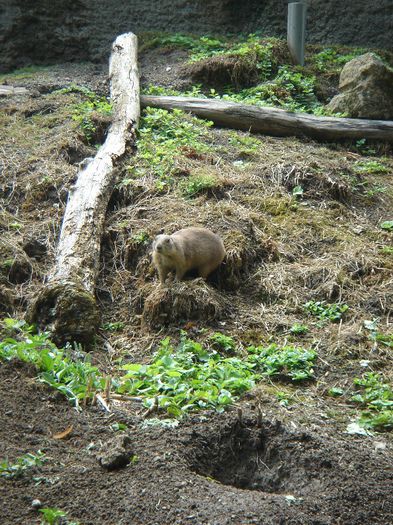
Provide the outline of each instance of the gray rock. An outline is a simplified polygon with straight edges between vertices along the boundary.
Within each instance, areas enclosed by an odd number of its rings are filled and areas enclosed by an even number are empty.
[[[345,113],[348,117],[387,120],[393,120],[393,70],[389,67],[376,55],[372,53],[366,53],[346,63],[341,73],[339,85],[340,93],[331,100],[327,107],[331,110],[335,112]]]
[[[115,438],[104,445],[100,454],[96,457],[101,467],[108,471],[115,470],[126,467],[131,462],[132,451],[130,447],[131,441],[128,435],[120,438]]]

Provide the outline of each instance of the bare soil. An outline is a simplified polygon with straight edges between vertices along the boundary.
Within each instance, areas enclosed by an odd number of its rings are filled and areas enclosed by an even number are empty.
[[[117,374],[119,362],[149,362],[158,342],[168,334],[177,339],[181,328],[200,342],[218,330],[235,338],[240,347],[274,340],[317,349],[316,380],[302,385],[264,381],[224,414],[200,412],[182,420],[173,428],[150,425],[139,402],[113,401],[109,415],[98,406],[76,411],[60,396],[37,382],[33,368],[16,363],[0,364],[0,457],[13,461],[24,453],[42,450],[48,458],[43,466],[17,480],[0,480],[0,524],[39,524],[40,517],[31,502],[38,498],[44,507],[58,507],[83,525],[156,524],[305,524],[322,525],[391,524],[393,512],[393,466],[391,433],[360,436],[346,434],[347,424],[360,413],[350,400],[354,379],[367,370],[382,371],[387,380],[393,376],[391,350],[370,340],[362,321],[378,318],[380,333],[390,333],[393,296],[391,234],[379,228],[382,220],[393,220],[393,156],[389,145],[371,144],[372,152],[365,154],[352,144],[322,144],[309,140],[258,136],[211,128],[204,139],[211,149],[202,156],[186,149],[177,160],[176,183],[170,189],[160,190],[151,174],[114,190],[101,252],[101,271],[97,289],[103,325],[91,357],[103,373]],[[0,81],[28,87],[32,94],[0,100],[0,315],[22,317],[53,264],[55,246],[69,190],[77,174],[80,160],[95,153],[72,118],[72,107],[83,99],[78,93],[53,93],[55,89],[76,83],[106,94],[107,86],[104,71],[93,64],[56,66],[21,78],[9,76]],[[228,263],[207,284],[196,278],[160,291],[150,259],[151,242],[156,234],[190,226],[207,226],[222,235],[228,252]],[[177,77],[184,55],[156,50],[142,58],[144,82],[179,87],[188,80]],[[310,299],[349,304],[349,309],[342,323],[320,325],[304,311],[303,304]],[[184,198],[177,183],[194,173],[215,177],[215,187],[191,199]],[[387,166],[387,173],[363,174],[357,170],[358,163],[373,160]],[[294,322],[308,324],[310,332],[301,338],[289,333]],[[131,157],[120,167],[119,180],[128,177],[133,166]],[[343,388],[344,398],[333,398],[327,394],[331,387]],[[68,440],[53,437],[73,425]],[[276,396],[282,392],[292,401],[285,407]],[[127,424],[125,432],[114,431],[113,423]],[[292,189],[300,185],[304,196],[295,198]],[[141,232],[148,237],[146,244],[134,241]],[[119,322],[119,330],[103,328]]]
[[[240,422],[234,409],[225,415],[205,414],[196,416],[172,429],[143,427],[144,419],[115,408],[110,415],[92,407],[79,413],[70,408],[66,401],[34,380],[34,371],[24,365],[14,363],[0,366],[1,409],[0,454],[14,461],[21,453],[33,450],[44,450],[47,460],[43,466],[15,481],[5,480],[0,483],[1,500],[0,519],[2,524],[28,524],[39,523],[38,511],[32,507],[33,500],[39,499],[43,506],[66,509],[69,517],[86,525],[153,524],[293,524],[390,524],[393,510],[391,495],[393,488],[392,470],[393,463],[390,451],[377,449],[375,440],[343,435],[335,436],[331,427],[302,428],[294,424],[284,424],[271,412],[258,423],[255,407],[251,401],[242,402],[243,416]],[[130,456],[137,456],[137,462],[112,470],[101,467],[99,459],[103,456],[116,455],[124,442],[124,435],[128,436],[127,448]],[[67,440],[55,439],[54,435],[70,426],[74,427]],[[110,426],[116,422],[126,423],[128,427],[125,433],[114,432]]]

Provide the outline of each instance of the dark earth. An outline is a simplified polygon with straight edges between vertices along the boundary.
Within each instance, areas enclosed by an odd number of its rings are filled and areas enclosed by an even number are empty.
[[[273,415],[270,406],[263,405],[264,416],[260,419],[253,400],[242,404],[243,410],[241,417],[235,408],[225,415],[205,414],[195,416],[173,428],[145,427],[143,416],[124,412],[116,407],[110,415],[94,407],[78,413],[60,396],[34,380],[35,371],[25,365],[10,363],[0,367],[0,411],[2,424],[0,430],[0,456],[15,459],[23,451],[42,450],[48,459],[42,467],[18,480],[0,482],[0,524],[39,524],[39,512],[32,507],[33,499],[39,499],[43,506],[66,509],[69,518],[77,519],[85,525],[156,524],[258,524],[339,525],[390,524],[393,512],[393,461],[389,451],[381,447],[378,439],[341,435],[333,437],[328,424],[306,428],[294,423],[282,424],[279,414]],[[137,457],[134,462],[109,470],[100,464],[110,455],[119,455],[125,449],[129,457]],[[56,439],[52,436],[73,425],[68,439]],[[127,424],[126,432],[114,432],[110,426],[116,422]]]

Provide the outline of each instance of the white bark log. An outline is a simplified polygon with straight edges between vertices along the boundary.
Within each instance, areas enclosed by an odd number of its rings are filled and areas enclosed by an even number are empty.
[[[137,37],[129,32],[118,37],[113,44],[109,68],[111,87],[111,100],[113,104],[113,119],[105,143],[101,146],[93,160],[78,175],[77,181],[70,193],[66,208],[57,249],[56,267],[49,280],[75,280],[76,276],[88,292],[93,294],[98,270],[101,238],[107,205],[115,183],[114,165],[124,154],[128,145],[135,141],[135,132],[139,119],[140,112],[139,93],[139,80],[137,66]]]
[[[61,343],[68,340],[80,341],[88,345],[95,333],[100,319],[94,296],[95,285],[99,267],[100,245],[107,207],[116,179],[114,168],[116,164],[135,143],[135,131],[140,117],[139,80],[137,66],[137,37],[130,32],[119,36],[113,43],[109,66],[111,99],[113,106],[113,119],[105,143],[101,146],[93,160],[79,172],[75,186],[71,189],[63,220],[56,256],[55,267],[48,279],[48,283],[28,313],[27,319],[51,330],[54,340]]]
[[[320,140],[348,140],[365,138],[393,142],[393,121],[374,120],[332,117],[318,117],[310,114],[289,112],[281,109],[266,107],[259,107],[213,99],[202,99],[187,97],[161,96],[141,96],[141,107],[151,106],[166,109],[179,109],[190,112],[200,117],[211,120],[217,125],[276,136],[307,136]]]

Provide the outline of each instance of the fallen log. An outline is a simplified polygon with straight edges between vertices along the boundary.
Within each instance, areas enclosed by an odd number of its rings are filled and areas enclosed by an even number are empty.
[[[137,66],[137,38],[132,32],[118,36],[113,43],[109,66],[111,100],[113,104],[113,118],[105,143],[101,146],[96,155],[78,174],[77,181],[69,194],[56,253],[55,265],[46,285],[33,304],[29,307],[27,317],[28,321],[50,331],[52,339],[59,344],[63,344],[67,341],[76,341],[88,346],[94,337],[99,324],[100,318],[94,295],[95,285],[99,267],[100,244],[107,207],[116,179],[114,168],[127,151],[130,151],[135,142],[135,131],[138,124],[140,112],[139,81]]]
[[[28,89],[27,89],[23,87],[17,87],[6,85],[0,85],[0,96],[1,96],[24,95],[29,93]]]
[[[166,109],[180,109],[212,121],[218,125],[226,127],[277,136],[307,136],[315,139],[331,141],[358,139],[375,139],[389,142],[393,142],[393,121],[373,120],[331,117],[321,117],[303,113],[295,113],[276,108],[260,107],[214,99],[206,99],[186,97],[164,96],[141,96],[141,107],[151,106]]]

